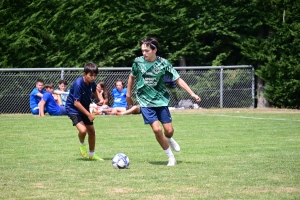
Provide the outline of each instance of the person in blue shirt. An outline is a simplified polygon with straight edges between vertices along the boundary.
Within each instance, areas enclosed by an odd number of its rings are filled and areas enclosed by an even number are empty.
[[[43,88],[44,88],[44,81],[42,79],[38,79],[36,82],[36,86],[32,91],[30,94],[30,108],[33,115],[38,115],[39,113],[39,109],[38,105],[41,100],[42,97],[44,93],[45,92]]]
[[[53,92],[56,94],[56,98],[60,98],[57,96],[60,95],[60,97],[62,100],[62,105],[64,105],[65,106],[67,98],[69,93],[69,89],[67,89],[68,84],[66,80],[60,80],[58,84],[59,85],[59,89],[57,89]]]
[[[67,113],[65,107],[66,106],[58,105],[56,102],[53,96],[54,86],[52,83],[47,83],[49,84],[45,84],[45,88],[46,92],[44,93],[42,98],[40,102],[39,103],[39,116],[43,117],[44,116],[45,116],[44,110],[46,110],[51,116],[66,115]],[[61,103],[61,100],[60,101]]]
[[[103,112],[108,114],[110,115],[114,115],[120,112],[124,112],[128,109],[126,98],[127,88],[125,88],[125,84],[121,79],[117,79],[115,83],[115,88],[112,90],[111,94],[113,98],[113,104],[110,109],[105,110],[104,108]]]
[[[67,113],[73,124],[77,129],[79,131],[78,135],[79,141],[79,145],[80,153],[82,157],[87,157],[92,160],[103,160],[95,153],[96,135],[95,130],[93,122],[96,116],[89,112],[89,108],[91,101],[92,93],[100,100],[100,93],[96,89],[96,85],[95,81],[98,73],[98,68],[95,63],[90,62],[86,64],[85,63],[83,76],[80,77],[73,82],[70,88],[70,91],[67,99],[66,106]],[[86,134],[88,134],[89,154],[87,152],[85,141]]]
[[[125,88],[125,84],[121,79],[117,79],[115,83],[115,87],[112,91],[113,103],[112,108],[121,107],[122,107],[126,108],[127,106],[126,98],[127,88]]]

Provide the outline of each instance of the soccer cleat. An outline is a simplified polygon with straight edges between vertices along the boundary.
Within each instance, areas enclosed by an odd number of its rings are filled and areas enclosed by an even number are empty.
[[[89,155],[89,159],[91,160],[102,161],[104,160],[97,155],[95,154],[92,156]]]
[[[169,144],[174,151],[179,152],[180,152],[180,147],[178,143],[172,138],[169,138],[168,141]]]
[[[168,163],[167,166],[175,166],[177,164],[176,160],[174,156],[170,156],[168,159]]]
[[[86,146],[87,145],[80,145],[80,152],[81,156],[86,158],[87,157],[88,157]]]

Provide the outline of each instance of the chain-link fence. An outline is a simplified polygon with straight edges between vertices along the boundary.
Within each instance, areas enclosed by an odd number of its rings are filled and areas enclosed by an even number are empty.
[[[202,98],[201,102],[196,104],[201,108],[247,108],[254,107],[254,70],[252,66],[245,65],[241,66],[200,67],[175,67],[183,80],[190,86],[192,90]],[[0,69],[0,78],[1,82],[0,89],[0,113],[30,113],[29,100],[29,96],[35,85],[37,79],[42,79],[47,83],[51,82],[58,86],[59,80],[64,79],[69,83],[69,87],[76,78],[83,75],[83,68],[25,68],[15,68],[13,69]],[[99,73],[95,82],[105,81],[110,92],[114,88],[116,79],[122,79],[126,84],[131,68],[120,68],[99,68]],[[191,99],[190,95],[183,89],[165,80],[170,94],[170,107],[178,107],[179,100],[186,100]],[[133,97],[135,96],[133,88]]]

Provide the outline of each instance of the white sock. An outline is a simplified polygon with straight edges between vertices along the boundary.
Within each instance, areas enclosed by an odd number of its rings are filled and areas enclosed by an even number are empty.
[[[171,150],[170,147],[168,149],[164,150],[168,157],[174,156],[174,155]]]
[[[80,145],[85,145],[84,141],[83,143],[81,142],[80,142]]]
[[[90,151],[89,154],[91,156],[92,156],[96,153],[94,151]]]

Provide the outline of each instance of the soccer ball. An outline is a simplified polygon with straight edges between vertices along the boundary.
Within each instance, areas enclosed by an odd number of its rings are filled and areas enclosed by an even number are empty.
[[[128,168],[128,167],[130,163],[128,156],[122,153],[119,153],[115,155],[112,160],[112,164],[115,169],[124,169]]]

